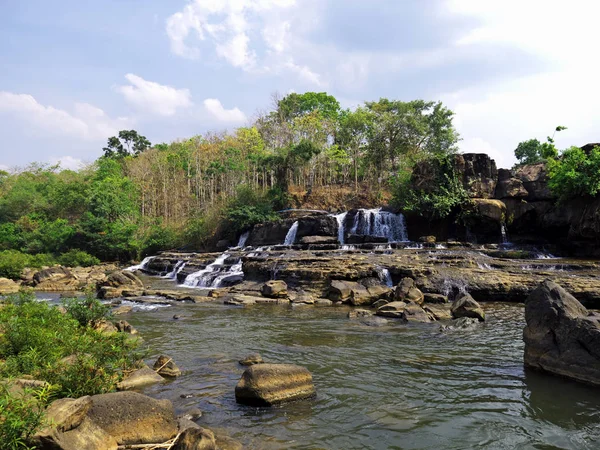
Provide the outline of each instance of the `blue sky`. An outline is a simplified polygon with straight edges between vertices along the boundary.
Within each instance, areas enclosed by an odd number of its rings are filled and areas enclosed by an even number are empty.
[[[135,128],[155,143],[185,138],[210,130],[229,129],[250,123],[257,111],[269,109],[273,92],[328,91],[347,107],[378,98],[441,100],[457,113],[455,123],[462,137],[461,151],[490,153],[503,168],[515,162],[512,153],[518,142],[533,137],[544,139],[558,124],[567,126],[557,140],[560,147],[600,141],[600,92],[596,56],[600,41],[595,30],[600,4],[590,0],[483,0],[127,0],[79,1],[7,0],[0,2],[0,133],[2,140],[0,168],[12,168],[34,162],[58,162],[69,169],[97,159],[108,137],[123,129]]]

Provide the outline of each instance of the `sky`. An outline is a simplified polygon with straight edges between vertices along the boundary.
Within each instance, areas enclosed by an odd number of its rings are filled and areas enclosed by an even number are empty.
[[[509,167],[515,162],[513,152],[519,142],[532,138],[545,139],[559,124],[569,128],[556,136],[558,148],[600,141],[600,95],[597,20],[600,4],[597,0],[267,0],[111,0],[95,1],[0,0],[0,169],[12,169],[33,162],[60,164],[65,168],[77,168],[98,158],[108,138],[123,129],[136,129],[153,143],[170,142],[210,131],[220,131],[250,124],[257,113],[270,109],[274,93],[326,91],[348,108],[383,97],[407,101],[415,99],[440,100],[456,113],[454,122],[461,136],[460,152],[488,152],[500,167]]]

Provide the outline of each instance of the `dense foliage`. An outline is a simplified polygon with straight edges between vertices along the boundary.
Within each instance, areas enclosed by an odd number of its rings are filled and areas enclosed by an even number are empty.
[[[239,233],[256,223],[276,218],[274,212],[290,206],[290,190],[310,190],[323,186],[349,186],[376,191],[387,189],[400,172],[408,173],[416,162],[433,156],[442,157],[457,151],[458,136],[452,124],[453,113],[440,103],[417,100],[408,102],[385,99],[366,103],[353,110],[343,109],[334,97],[325,93],[306,92],[274,99],[273,110],[258,115],[253,124],[225,133],[208,133],[185,140],[154,146],[135,130],[124,130],[108,140],[103,156],[90,166],[77,172],[36,164],[12,173],[0,172],[0,250],[18,251],[26,255],[43,255],[57,263],[87,265],[99,260],[126,260],[185,245],[196,247],[205,246],[224,238],[234,242]],[[22,266],[17,260],[28,258],[12,253],[5,255],[18,263],[9,275],[14,277]]]
[[[548,160],[549,187],[561,200],[565,200],[569,198],[585,196],[596,196],[600,190],[600,148],[596,146],[587,152],[579,147],[572,147],[563,151],[558,158],[552,158]]]

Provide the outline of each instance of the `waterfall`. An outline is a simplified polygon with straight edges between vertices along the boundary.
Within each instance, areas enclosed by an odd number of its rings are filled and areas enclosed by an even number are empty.
[[[165,278],[172,279],[176,279],[178,274],[184,267],[186,263],[186,261],[179,260],[175,265],[172,271],[168,273],[163,277]]]
[[[284,245],[285,245],[289,246],[294,244],[295,242],[299,223],[297,221],[292,224],[285,238]]]
[[[206,268],[196,272],[189,274],[184,281],[183,286],[192,287],[210,287],[212,281],[216,278],[216,274],[220,272],[225,261],[230,255],[226,253],[224,253],[216,259],[213,263],[209,264]]]
[[[143,259],[143,260],[140,264],[131,266],[123,270],[131,271],[144,270],[145,270],[151,261],[155,259],[155,256],[151,256]]]
[[[237,281],[243,279],[244,274],[242,268],[242,261],[240,258],[239,261],[233,265],[226,271],[223,272],[214,279],[209,287],[217,288],[222,287],[226,281]]]
[[[250,231],[245,231],[240,237],[237,246],[238,248],[242,248],[246,246],[245,245],[250,233]]]
[[[344,225],[345,219],[347,215],[347,211],[333,216],[335,217],[338,224],[338,240],[341,246],[345,243],[345,229]]]
[[[379,278],[385,285],[389,287],[393,287],[393,283],[390,272],[387,268],[384,268],[378,267],[377,270]]]
[[[395,214],[379,209],[368,209],[370,210],[361,209],[356,213],[350,233],[352,234],[382,237],[386,237],[389,242],[393,242],[408,241],[406,225],[404,217],[401,213]]]
[[[501,222],[501,229],[500,227],[501,233],[501,243],[504,244],[509,244],[506,226],[505,223],[506,222]]]

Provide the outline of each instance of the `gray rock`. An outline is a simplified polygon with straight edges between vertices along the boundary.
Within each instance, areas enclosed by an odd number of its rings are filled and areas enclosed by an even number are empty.
[[[177,377],[181,375],[181,371],[175,363],[169,356],[161,355],[153,365],[153,369],[161,376],[167,378],[173,378]]]
[[[146,366],[131,373],[125,377],[122,381],[117,384],[117,389],[122,391],[134,389],[158,383],[162,382],[164,379],[153,370]]]
[[[479,304],[474,300],[470,294],[465,293],[461,295],[452,303],[451,310],[452,317],[456,319],[464,317],[476,318],[480,321],[485,321],[485,314],[483,310]]]
[[[238,362],[242,365],[245,366],[251,366],[257,364],[262,364],[265,362],[264,361],[260,354],[256,353],[247,356]]]

